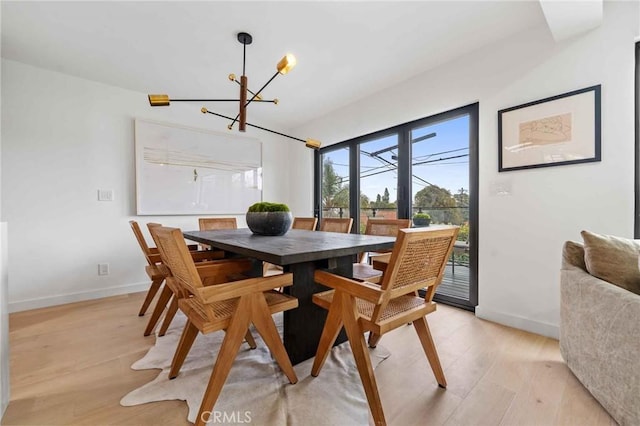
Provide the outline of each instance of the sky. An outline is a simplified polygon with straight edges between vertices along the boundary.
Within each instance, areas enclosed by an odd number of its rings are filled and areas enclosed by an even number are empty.
[[[469,189],[469,116],[460,117],[412,130],[412,139],[417,141],[412,144],[412,192],[414,197],[417,192],[429,184],[433,184],[448,189],[452,194],[458,193],[460,188]],[[383,194],[385,187],[389,189],[391,202],[396,201],[397,173],[395,166],[397,162],[394,158],[397,154],[397,135],[387,137],[360,144],[361,153],[360,160],[361,191],[368,196],[371,201],[375,201],[377,194]],[[324,154],[324,158],[330,158],[333,162],[336,173],[347,181],[348,175],[348,149],[342,149]],[[391,147],[395,148],[384,152],[377,152]],[[421,138],[435,133],[435,135],[421,140]]]

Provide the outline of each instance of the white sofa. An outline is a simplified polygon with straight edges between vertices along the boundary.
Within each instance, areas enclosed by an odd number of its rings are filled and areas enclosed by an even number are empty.
[[[584,258],[584,249],[582,244],[569,241],[564,244],[561,277],[561,303],[560,346],[561,354],[572,372],[620,425],[640,426],[640,295],[632,292],[590,275],[587,271]]]

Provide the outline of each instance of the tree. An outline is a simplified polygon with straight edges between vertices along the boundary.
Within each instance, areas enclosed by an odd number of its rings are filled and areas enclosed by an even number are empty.
[[[396,207],[396,202],[390,202],[390,196],[388,188],[385,188],[383,195],[377,194],[375,202],[370,203],[372,208],[381,209],[392,209]]]
[[[436,185],[429,185],[416,193],[413,206],[428,210],[433,222],[440,223],[448,223],[458,225],[464,223],[463,216],[457,207],[456,199],[452,195],[449,190],[440,187]]]
[[[345,185],[340,187],[340,188],[334,196],[332,200],[332,204],[325,207],[336,207],[349,208],[349,185]]]
[[[333,207],[349,208],[349,196],[350,194],[349,189],[349,185],[343,185],[333,199]],[[367,195],[361,192],[360,195],[360,208],[370,208],[370,201]]]
[[[462,220],[465,222],[469,222],[469,195],[467,190],[463,188],[460,188],[457,194],[452,195],[456,201],[457,206],[462,216]]]
[[[360,195],[360,207],[361,209],[365,209],[370,208],[370,200],[367,195],[361,192]]]
[[[330,158],[326,158],[323,164],[322,200],[322,203],[324,208],[334,207],[334,199],[337,194],[341,192],[342,186],[342,178],[336,174],[333,164]]]
[[[322,200],[323,209],[349,209],[350,205],[349,200],[350,193],[348,184],[343,184],[341,177],[337,175],[333,166],[333,162],[328,158],[324,160],[323,167]],[[370,208],[370,200],[364,193],[360,193],[360,208]]]
[[[453,196],[456,201],[458,207],[469,207],[469,196],[468,191],[464,188],[460,188],[457,193],[453,195]]]

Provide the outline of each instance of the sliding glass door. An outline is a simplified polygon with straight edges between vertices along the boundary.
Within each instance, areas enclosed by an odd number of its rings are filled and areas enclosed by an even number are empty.
[[[470,221],[470,123],[471,117],[468,113],[413,127],[410,132],[412,148],[412,190],[413,202],[412,211],[414,219],[426,214],[432,224],[451,224],[460,226],[458,240],[455,244],[451,258],[446,267],[443,280],[436,292],[439,298],[446,299],[454,304],[465,304],[473,299],[470,294],[472,281],[471,270],[469,237]]]
[[[477,247],[478,103],[460,108],[323,148],[316,159],[316,213],[321,217],[352,217],[354,221],[353,232],[364,232],[367,221],[373,218],[411,218],[415,227],[427,224],[452,224],[460,226],[460,233],[442,283],[436,293],[436,300],[473,310],[477,303]]]

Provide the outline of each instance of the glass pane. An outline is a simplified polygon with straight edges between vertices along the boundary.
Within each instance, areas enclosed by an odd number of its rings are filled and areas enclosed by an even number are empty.
[[[393,219],[397,219],[397,190],[398,138],[396,134],[360,144],[360,233],[364,233],[367,221],[370,217]]]
[[[322,172],[322,217],[350,217],[349,212],[349,148],[345,148],[329,152],[322,155],[322,163],[323,167]]]
[[[452,257],[447,266],[442,284],[438,288],[437,293],[466,300],[469,300],[469,248],[468,244],[469,224],[469,115],[463,116],[412,130],[412,178],[413,200],[413,223],[416,227],[430,224],[452,224],[461,226]]]

